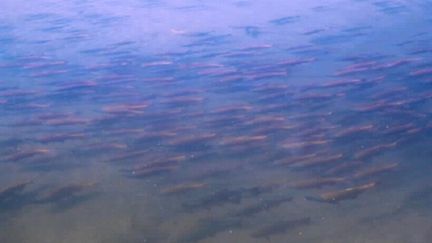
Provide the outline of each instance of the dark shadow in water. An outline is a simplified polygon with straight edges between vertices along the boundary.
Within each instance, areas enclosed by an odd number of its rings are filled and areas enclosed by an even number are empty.
[[[167,242],[165,238],[160,235],[162,234],[155,233],[154,229],[149,234],[147,229],[143,229],[138,232],[130,233],[118,236],[116,236],[112,237],[110,241],[106,243],[120,243],[118,242],[125,243],[162,243]]]
[[[346,34],[339,34],[323,36],[312,39],[311,42],[320,45],[328,45],[345,43],[349,43],[355,40],[356,38],[360,37],[364,37],[367,35],[363,33],[348,33],[350,34],[344,33]]]
[[[286,196],[284,197],[272,199],[262,199],[260,198],[259,202],[253,205],[245,207],[238,211],[234,213],[234,216],[244,218],[249,218],[253,216],[262,212],[271,210],[271,209],[279,206],[284,203],[286,203],[292,201],[293,197],[291,196]]]
[[[374,223],[379,223],[383,221],[389,221],[402,216],[407,213],[414,212],[421,214],[430,213],[432,206],[432,186],[428,186],[413,192],[408,195],[403,201],[400,207],[393,211],[364,218],[359,221],[367,224]]]
[[[284,17],[276,19],[271,20],[270,23],[276,25],[280,25],[278,26],[289,24],[298,22],[300,20],[300,16],[286,16],[288,17]]]
[[[14,194],[7,197],[3,198],[0,199],[0,214],[6,213],[10,213],[15,212],[32,203],[37,193],[33,192],[25,192],[27,193]]]
[[[288,232],[287,231],[291,230],[311,224],[311,218],[309,217],[303,217],[305,218],[294,219],[284,220],[275,222],[269,225],[263,227],[257,230],[253,233],[252,232],[252,237],[257,238],[264,238],[270,241],[270,237],[276,235],[284,234]]]
[[[1,141],[0,142],[0,147],[3,151],[6,148],[15,148],[15,149],[20,145],[24,143],[25,141],[24,139],[16,138],[12,138],[8,139],[5,140]]]
[[[198,242],[205,239],[210,238],[218,234],[226,231],[230,231],[234,229],[241,228],[242,224],[240,219],[230,218],[225,218],[221,219],[201,219],[198,223],[197,228],[191,232],[181,237],[177,242],[182,243],[189,243]]]
[[[81,165],[77,163],[69,163],[61,162],[64,160],[54,160],[56,161],[50,160],[39,160],[35,162],[30,162],[26,164],[25,165],[25,170],[43,172],[57,171],[61,171],[62,173],[68,170],[76,168],[79,168]]]
[[[378,9],[380,12],[391,15],[395,14],[399,14],[405,12],[409,11],[408,10],[407,6],[404,5],[400,3],[398,3],[394,1],[378,1],[374,3],[373,3]]]
[[[419,211],[427,209],[432,207],[432,186],[428,186],[416,191],[415,191],[408,195],[408,196],[403,202],[401,207],[398,211],[409,210],[419,210]]]
[[[247,26],[243,28],[245,29],[244,30],[246,34],[247,35],[251,37],[256,38],[260,36],[261,32],[259,28],[255,26]]]
[[[60,213],[67,210],[71,209],[87,201],[88,201],[97,196],[97,193],[92,193],[90,194],[74,196],[67,197],[57,201],[49,202],[53,205],[52,210],[55,213]]]
[[[256,197],[264,193],[268,193],[273,191],[273,186],[265,186],[261,187],[257,186],[256,187],[233,189],[224,189],[215,192],[197,201],[183,204],[183,208],[187,211],[193,211],[201,209],[210,209],[217,206],[222,206],[226,204],[240,204],[244,198]]]

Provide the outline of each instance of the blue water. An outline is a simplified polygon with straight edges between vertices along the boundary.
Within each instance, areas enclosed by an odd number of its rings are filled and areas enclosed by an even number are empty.
[[[424,0],[263,1],[169,1],[147,0],[106,1],[2,0],[0,7],[0,243],[93,243],[192,242],[407,243],[430,243],[432,238],[432,181],[430,177],[432,134],[432,65],[431,2]]]

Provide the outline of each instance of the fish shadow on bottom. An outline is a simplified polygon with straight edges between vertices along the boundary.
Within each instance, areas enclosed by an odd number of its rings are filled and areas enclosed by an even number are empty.
[[[227,217],[223,219],[218,219],[200,220],[198,228],[193,232],[182,237],[176,242],[181,243],[188,243],[199,242],[206,239],[216,236],[218,234],[225,232],[232,232],[237,229],[242,229],[245,225],[242,219],[238,218]],[[284,220],[277,221],[258,229],[251,233],[251,237],[259,239],[263,238],[270,242],[271,242],[271,237],[278,235],[286,234],[289,231],[310,225],[312,221],[310,217],[303,217],[303,218]]]
[[[96,197],[96,193],[92,193],[94,194],[91,194],[76,196],[54,202],[52,209],[53,212],[56,213],[62,212],[73,208],[87,201],[89,201],[95,197]]]
[[[397,208],[387,212],[371,216],[365,217],[359,220],[360,223],[368,224],[372,224],[383,223],[391,220],[392,221],[411,213],[415,213],[421,215],[429,215],[432,211],[432,186],[426,186],[407,195],[400,205]]]
[[[99,192],[93,191],[86,191],[91,184],[79,184],[77,185],[71,185],[58,188],[48,192],[38,198],[34,199],[34,204],[48,204],[52,206],[53,212],[61,212],[75,207],[98,196]]]
[[[198,242],[205,239],[213,237],[220,233],[242,227],[242,222],[240,219],[230,218],[226,218],[224,219],[210,219],[206,220],[204,219],[200,220],[198,228],[191,233],[184,236],[180,238],[177,242],[180,243],[189,243]]]
[[[36,195],[36,193],[32,192],[25,192],[27,193],[22,193],[17,195],[13,195],[9,197],[4,198],[0,198],[0,213],[8,213],[20,210],[21,209],[26,206],[31,204]]]
[[[243,199],[246,198],[255,197],[260,195],[264,193],[268,193],[273,190],[273,186],[265,186],[263,187],[257,186],[253,187],[233,189],[223,189],[215,192],[195,202],[189,203],[185,203],[182,205],[185,210],[189,212],[201,209],[210,209],[217,206],[222,206],[226,204],[240,204]]]
[[[125,243],[162,243],[167,242],[165,238],[160,235],[156,233],[151,233],[147,234],[143,233],[137,234],[136,235],[132,233],[132,235],[130,234],[126,234],[114,237],[109,241],[105,243],[120,243],[118,242]]]
[[[286,220],[283,220],[263,227],[254,232],[251,236],[255,238],[264,238],[270,241],[270,237],[276,235],[284,234],[288,231],[296,229],[311,224],[311,218],[309,217],[304,217],[302,218]]]

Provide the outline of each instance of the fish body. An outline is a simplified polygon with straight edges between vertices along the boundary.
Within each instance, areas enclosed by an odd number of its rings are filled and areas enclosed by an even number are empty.
[[[385,150],[393,148],[396,146],[397,146],[398,142],[397,141],[395,142],[386,144],[382,144],[367,148],[357,152],[357,153],[354,154],[354,158],[357,159],[363,159],[368,158]]]
[[[353,187],[346,188],[342,190],[326,192],[319,195],[319,197],[311,197],[309,196],[305,198],[308,200],[322,202],[334,203],[338,203],[340,201],[344,200],[353,199],[357,197],[360,194],[366,191],[375,187],[377,183],[375,182],[371,182],[369,183]]]
[[[391,171],[398,167],[400,165],[397,163],[390,163],[392,164],[388,164],[379,166],[372,167],[364,170],[362,170],[354,174],[353,177],[354,179],[358,179],[370,177],[375,175],[380,174]]]

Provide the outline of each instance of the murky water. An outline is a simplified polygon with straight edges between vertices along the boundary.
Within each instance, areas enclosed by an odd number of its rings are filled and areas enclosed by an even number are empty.
[[[432,2],[424,0],[278,1],[119,0],[105,1],[3,0],[0,4],[0,216],[0,243],[139,243],[143,242],[182,243],[204,242],[395,243],[428,243],[432,241],[432,153],[430,148],[432,144],[432,32]]]

